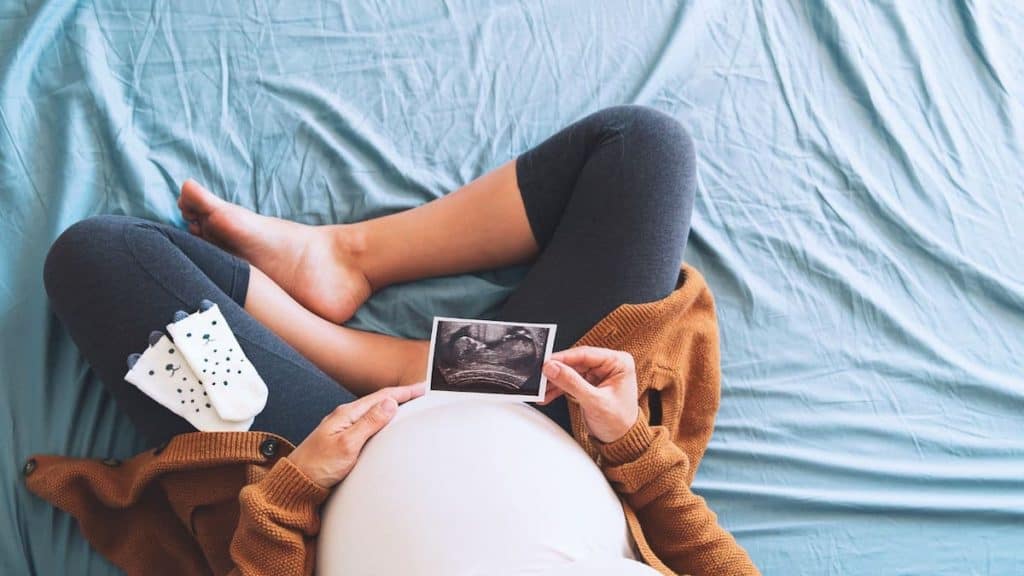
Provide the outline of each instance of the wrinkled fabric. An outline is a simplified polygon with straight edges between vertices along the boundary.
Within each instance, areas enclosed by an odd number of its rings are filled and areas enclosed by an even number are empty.
[[[311,223],[354,221],[422,204],[493,168],[586,113],[621,102],[649,105],[678,118],[693,135],[698,157],[698,190],[686,259],[703,272],[717,297],[723,356],[723,402],[714,438],[694,484],[766,574],[1024,574],[1024,336],[1024,43],[1024,9],[1015,2],[840,2],[705,0],[686,2],[284,2],[0,2],[0,442],[2,475],[0,573],[114,573],[86,544],[69,518],[30,496],[18,480],[22,461],[31,452],[124,457],[140,447],[130,424],[116,409],[46,305],[41,267],[48,245],[71,223],[98,212],[128,214],[182,225],[175,206],[177,186],[188,176],[259,212]],[[522,276],[519,269],[394,286],[374,296],[352,325],[407,336],[425,336],[432,315],[489,316]]]

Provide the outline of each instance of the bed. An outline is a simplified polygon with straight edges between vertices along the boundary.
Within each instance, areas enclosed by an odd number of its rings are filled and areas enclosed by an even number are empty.
[[[713,440],[694,484],[766,574],[1024,574],[1024,176],[1024,8],[1012,0],[937,2],[831,2],[712,0],[677,2],[468,1],[316,2],[25,1],[0,3],[0,474],[0,574],[114,574],[116,570],[90,549],[70,518],[31,496],[20,483],[21,462],[33,452],[125,457],[140,447],[130,423],[120,415],[49,309],[40,277],[45,251],[63,228],[98,213],[130,214],[182,225],[175,206],[177,185],[188,176],[259,212],[311,223],[354,221],[411,207],[442,195],[533,145],[564,124],[607,105],[636,102],[670,113],[690,130],[698,147],[698,196],[686,259],[704,273],[716,295],[723,353],[722,404]],[[394,287],[377,294],[352,322],[357,327],[406,336],[425,336],[433,315],[487,316],[522,276],[514,269]]]

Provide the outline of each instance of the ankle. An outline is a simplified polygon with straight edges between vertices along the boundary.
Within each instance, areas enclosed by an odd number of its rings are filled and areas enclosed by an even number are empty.
[[[399,385],[409,385],[424,381],[427,377],[426,373],[429,350],[429,341],[415,340],[411,340],[406,343],[405,361],[399,377]]]
[[[379,287],[373,284],[366,272],[367,268],[368,243],[367,234],[358,223],[353,224],[339,224],[323,226],[319,228],[326,233],[329,239],[333,252],[341,264],[357,271],[365,277],[372,290],[376,291]]]

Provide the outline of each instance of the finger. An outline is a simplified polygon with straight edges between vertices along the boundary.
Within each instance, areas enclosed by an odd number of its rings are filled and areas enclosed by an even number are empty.
[[[565,392],[550,382],[545,392],[545,396],[543,400],[537,404],[541,405],[546,405],[564,394]]]
[[[545,363],[543,371],[545,376],[559,388],[573,397],[582,404],[586,405],[590,403],[595,396],[597,388],[588,382],[571,367],[557,360],[553,360]]]
[[[577,372],[586,380],[592,384],[596,386],[600,384],[604,379],[597,374],[594,370],[581,370],[577,369]]]
[[[400,404],[419,397],[425,393],[427,384],[426,380],[412,384],[392,387],[384,390],[389,390],[388,396],[394,399]]]
[[[410,385],[396,386],[383,388],[362,398],[358,402],[366,402],[368,407],[374,405],[382,400],[386,398],[391,398],[400,404],[420,396],[425,392],[426,386],[426,381]]]
[[[556,359],[566,363],[571,362],[586,365],[597,365],[613,351],[609,349],[590,346],[578,346],[555,352],[551,356],[552,359]]]
[[[552,354],[551,358],[562,362],[578,370],[592,373],[595,378],[601,379],[605,378],[616,370],[621,368],[621,353],[610,349],[585,346],[568,349]]]
[[[423,395],[426,388],[426,382],[421,382],[411,385],[383,388],[347,404],[340,405],[336,410],[337,414],[342,414],[350,422],[354,422],[360,418],[371,408],[386,398],[390,398],[400,404]]]
[[[393,398],[386,398],[375,405],[356,421],[344,434],[356,451],[360,450],[367,440],[379,431],[391,421],[397,410],[398,404]]]

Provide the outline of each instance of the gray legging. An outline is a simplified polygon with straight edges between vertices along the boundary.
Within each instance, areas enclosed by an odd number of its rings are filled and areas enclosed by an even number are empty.
[[[691,140],[682,127],[670,117],[647,108],[630,106],[606,109],[581,119],[518,158],[517,175],[531,229],[542,250],[523,281],[503,305],[499,318],[515,321],[558,323],[555,350],[569,347],[596,323],[622,303],[642,303],[666,297],[675,287],[688,231],[694,193],[695,160]],[[55,241],[45,263],[44,280],[53,308],[96,373],[134,423],[153,445],[193,429],[187,422],[159,405],[124,380],[127,356],[144,348],[149,333],[166,325],[176,310],[194,311],[204,297],[218,304],[246,353],[270,389],[266,408],[255,420],[252,429],[276,433],[298,444],[332,408],[355,397],[244,310],[249,274],[248,263],[180,229],[128,216],[97,216],[74,224]],[[540,409],[569,430],[568,406],[562,399]]]

